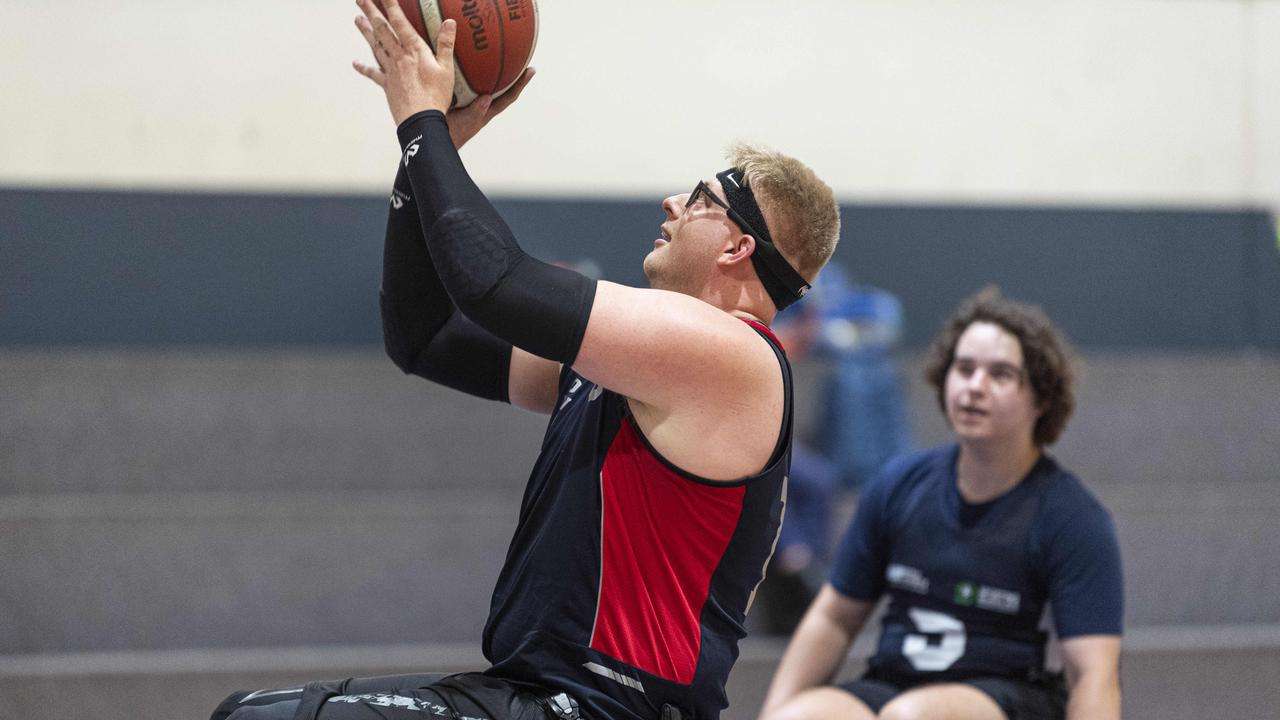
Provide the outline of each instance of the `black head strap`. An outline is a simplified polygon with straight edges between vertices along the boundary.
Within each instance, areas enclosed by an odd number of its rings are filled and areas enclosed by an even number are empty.
[[[741,171],[735,167],[718,173],[716,177],[723,189],[731,210],[741,217],[733,219],[741,225],[743,230],[753,236],[756,242],[751,259],[753,267],[763,286],[779,311],[799,300],[811,287],[782,255],[773,242],[762,213]]]

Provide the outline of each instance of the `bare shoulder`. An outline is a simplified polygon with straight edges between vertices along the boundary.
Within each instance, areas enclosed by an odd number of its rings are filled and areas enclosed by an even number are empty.
[[[742,319],[698,299],[668,291],[631,288],[602,281],[599,286],[584,340],[574,367],[580,374],[628,398],[640,429],[658,452],[685,471],[712,480],[735,480],[761,471],[773,453],[780,433],[785,404],[782,366],[770,343]]]
[[[665,406],[679,403],[690,392],[714,395],[719,386],[733,386],[741,393],[743,382],[766,381],[768,376],[777,374],[777,359],[768,343],[749,325],[729,313],[688,295],[661,290],[633,288],[606,282],[600,282],[581,348],[573,368],[596,382],[646,404]]]

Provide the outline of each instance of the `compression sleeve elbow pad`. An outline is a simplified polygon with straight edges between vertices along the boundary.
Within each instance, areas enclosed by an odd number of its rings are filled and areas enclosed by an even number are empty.
[[[397,130],[404,152],[403,159],[414,192],[430,255],[446,290],[459,310],[488,333],[541,357],[572,365],[580,348],[594,298],[596,283],[580,274],[539,261],[524,252],[496,210],[470,178],[456,153],[443,112],[426,110],[407,119]]]
[[[385,347],[388,355],[401,370],[481,398],[507,402],[511,346],[478,328],[455,309],[439,278],[425,245],[408,179],[402,165],[397,174],[387,224],[384,248],[382,287],[379,296]]]

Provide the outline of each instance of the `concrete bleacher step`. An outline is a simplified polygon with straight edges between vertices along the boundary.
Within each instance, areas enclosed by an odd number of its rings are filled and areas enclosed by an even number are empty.
[[[0,494],[75,492],[131,492],[386,489],[508,487],[523,481],[544,429],[541,417],[477,400],[401,374],[376,348],[321,352],[192,350],[62,351],[9,349],[0,353],[0,372],[7,390],[0,398]],[[1090,486],[1155,483],[1231,485],[1271,483],[1280,465],[1280,357],[1249,355],[1117,355],[1097,353],[1085,356],[1076,415],[1054,452]],[[920,379],[921,358],[905,355],[901,370],[908,392],[908,412],[922,447],[949,439],[932,392]],[[820,362],[797,365],[797,418],[802,428],[811,422],[820,393]]]
[[[0,505],[0,577],[7,578],[0,594],[0,653],[340,643],[446,642],[476,637],[487,614],[488,600],[516,521],[519,497],[514,491],[502,496],[452,490],[431,492],[90,495],[12,498]]]
[[[0,609],[22,621],[0,625],[0,653],[358,642],[446,642],[475,636],[514,524],[523,480],[541,437],[541,417],[478,401],[401,375],[375,349],[333,353],[269,352],[0,352],[0,370],[13,381],[0,407],[0,576],[13,579],[0,598]],[[1280,413],[1280,401],[1266,391],[1280,374],[1280,361],[1247,356],[1228,358],[1090,357],[1078,417],[1056,453],[1098,493],[1116,517],[1127,569],[1128,622],[1139,625],[1280,622],[1280,494],[1271,475],[1280,464],[1271,413]],[[910,397],[922,444],[946,438],[933,398],[916,383]],[[798,368],[799,401],[811,403],[816,384],[804,365]],[[1206,457],[1224,466],[1216,476],[1199,476]],[[1169,466],[1163,476],[1146,470],[1152,457]],[[1132,453],[1115,447],[1108,433],[1117,434]],[[919,359],[910,359],[904,372],[918,374]],[[1178,461],[1195,472],[1175,472]]]
[[[61,493],[393,490],[514,488],[518,494],[540,442],[545,424],[540,416],[479,400],[401,373],[376,348],[344,351],[0,351],[0,374],[6,386],[0,404],[0,495]]]
[[[476,641],[517,514],[522,487],[543,432],[543,418],[483,402],[403,376],[375,348],[346,351],[0,351],[0,579],[0,717],[198,717],[236,685],[285,685],[300,679],[474,666]],[[1116,518],[1126,569],[1128,626],[1165,628],[1160,642],[1127,644],[1124,676],[1133,718],[1230,717],[1269,718],[1256,708],[1279,708],[1280,644],[1214,643],[1212,633],[1178,645],[1175,631],[1220,625],[1254,630],[1280,624],[1280,435],[1280,359],[1254,356],[1090,356],[1073,425],[1053,452],[1098,494]],[[735,671],[729,720],[751,720],[777,656],[758,642]],[[918,382],[920,358],[908,357],[909,410],[922,446],[948,438],[933,395]],[[799,412],[811,411],[819,390],[813,366],[797,369]],[[14,669],[51,662],[44,674]],[[336,646],[363,646],[369,654],[331,649]]]
[[[449,490],[428,492],[320,493],[206,493],[19,496],[0,502],[0,577],[6,578],[0,609],[12,622],[0,623],[0,653],[289,645],[460,641],[476,637],[487,613],[489,597],[516,522],[519,494]],[[1101,488],[1116,520],[1126,571],[1128,625],[1267,623],[1280,619],[1280,497],[1269,487],[1240,486],[1221,498],[1205,487]]]
[[[1127,622],[1137,625],[1188,625],[1280,622],[1280,521],[1280,485],[1274,482],[1266,484],[1237,483],[1229,487],[1208,483],[1148,483],[1098,488],[1098,494],[1111,510],[1120,540],[1125,576]]]

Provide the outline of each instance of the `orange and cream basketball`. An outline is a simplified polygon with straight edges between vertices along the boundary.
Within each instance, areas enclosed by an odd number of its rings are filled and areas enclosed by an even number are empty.
[[[411,23],[433,48],[442,23],[446,19],[454,19],[458,25],[455,55],[454,107],[466,106],[483,94],[499,94],[511,87],[531,61],[538,33],[538,12],[535,0],[398,0],[400,6]]]

